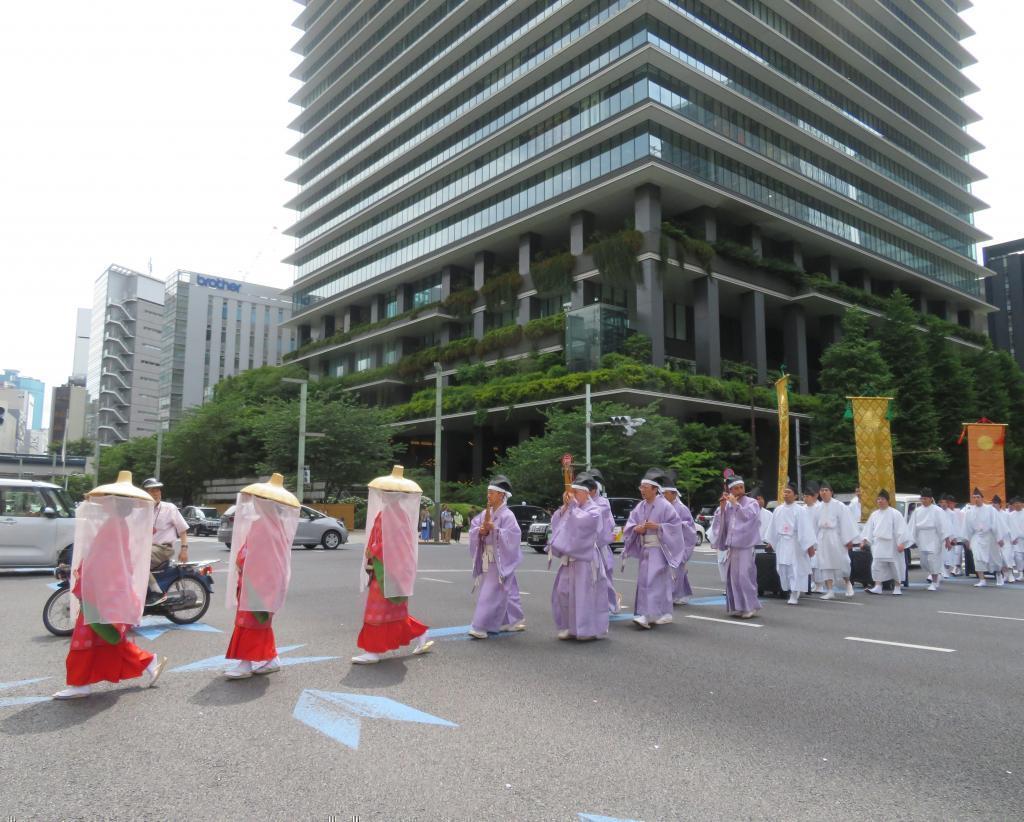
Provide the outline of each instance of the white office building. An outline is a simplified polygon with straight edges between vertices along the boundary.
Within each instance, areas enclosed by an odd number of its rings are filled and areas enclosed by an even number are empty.
[[[89,337],[89,353],[86,385],[89,401],[88,431],[102,444],[115,444],[132,438],[154,434],[157,430],[164,287],[162,281],[123,267],[112,264],[96,279]]]
[[[168,278],[165,287],[160,402],[161,418],[172,424],[180,418],[184,410],[200,404],[211,395],[213,387],[222,379],[253,368],[281,363],[283,355],[294,349],[294,331],[281,327],[291,316],[291,300],[280,296],[280,289],[179,269]]]

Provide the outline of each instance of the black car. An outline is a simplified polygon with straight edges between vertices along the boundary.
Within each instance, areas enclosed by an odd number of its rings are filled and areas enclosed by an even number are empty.
[[[180,511],[189,528],[189,532],[197,536],[215,536],[220,526],[220,515],[215,507],[187,506]]]
[[[529,546],[539,553],[544,553],[551,535],[550,515],[545,511],[542,515],[538,515],[523,532],[523,536]]]
[[[509,505],[508,509],[514,516],[519,525],[524,539],[528,533],[531,525],[541,517],[545,521],[550,521],[550,518],[546,510],[540,507],[521,503],[523,504]]]

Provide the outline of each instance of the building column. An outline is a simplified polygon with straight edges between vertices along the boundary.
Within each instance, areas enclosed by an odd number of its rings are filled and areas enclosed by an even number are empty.
[[[788,372],[792,375],[794,386],[798,393],[809,393],[809,377],[807,347],[806,320],[806,315],[802,306],[787,306],[784,310],[783,324],[784,328],[784,350]]]
[[[371,324],[379,322],[381,318],[381,299],[379,296],[375,296],[371,299],[369,313],[369,321]]]
[[[651,338],[652,364],[659,367],[664,365],[665,356],[664,309],[663,289],[657,261],[646,259],[641,262],[642,279],[636,288],[636,313],[637,329]]]
[[[716,214],[713,208],[707,206],[703,206],[690,213],[687,217],[688,221],[693,225],[697,234],[698,238],[703,238],[706,242],[713,243],[717,241],[717,219]]]
[[[578,258],[584,254],[587,241],[594,231],[595,223],[595,218],[593,213],[586,211],[579,211],[572,214],[570,218],[570,253],[577,258],[577,269],[579,265]],[[584,287],[582,281],[576,281],[573,285],[571,296],[571,310],[576,310],[583,307],[584,295]]]
[[[636,317],[638,330],[650,337],[652,345],[652,365],[664,366],[665,349],[663,288],[656,260],[647,259],[640,262],[642,278],[636,289]],[[662,218],[659,187],[650,183],[637,187],[634,193],[634,222],[636,229],[644,234],[643,251],[659,250]]]
[[[956,304],[951,301],[945,301],[945,319],[949,322],[954,323],[958,323],[958,310]]]
[[[530,439],[532,435],[529,422],[521,422],[518,426],[517,436],[518,434],[518,443],[521,444]]]
[[[494,257],[492,253],[485,251],[477,252],[474,262],[473,286],[478,292],[483,288],[487,275],[493,272],[494,262]],[[482,338],[485,332],[485,309],[473,312],[473,329],[474,337],[478,339]]]
[[[411,308],[411,290],[409,285],[399,285],[397,288],[397,313],[402,314]]]
[[[533,233],[525,233],[519,237],[518,264],[518,271],[523,279],[523,290],[529,291],[534,288],[530,274],[531,263],[534,256],[540,251],[541,237]],[[518,300],[517,309],[517,323],[522,325],[530,321],[532,313],[532,305],[533,297],[524,297]]]
[[[842,340],[842,333],[841,318],[837,316],[829,315],[820,317],[820,333],[823,344],[823,349]]]
[[[721,378],[720,322],[718,282],[708,275],[694,281],[694,330],[696,365],[698,373]]]
[[[791,243],[791,255],[793,264],[802,270],[805,270],[804,265],[804,257],[802,244],[796,240]]]
[[[765,300],[763,292],[749,291],[741,297],[742,352],[744,361],[755,368],[757,382],[764,384],[767,380],[767,354]]]
[[[827,268],[823,273],[825,273],[833,283],[840,283],[840,269],[839,262],[834,256],[828,256],[825,260]]]
[[[753,252],[759,256],[762,256],[763,248],[762,237],[761,232],[758,226],[752,224],[747,226],[742,230],[747,243]]]

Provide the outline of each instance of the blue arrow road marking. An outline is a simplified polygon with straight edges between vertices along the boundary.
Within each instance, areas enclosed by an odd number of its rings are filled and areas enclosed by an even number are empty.
[[[61,583],[55,581],[46,584],[46,587],[52,590],[57,590],[61,587]]]
[[[49,679],[52,677],[46,676],[45,677],[33,678],[3,683],[0,683],[0,690],[8,690],[44,681]]]
[[[718,596],[711,596],[695,598],[691,598],[688,603],[691,605],[707,606],[718,605],[725,605],[726,599],[724,595],[720,595]]]
[[[469,640],[468,632],[472,625],[464,625],[441,628],[433,628],[428,630],[427,637],[430,639],[437,639],[446,641]],[[498,638],[510,636],[515,632],[488,632],[489,638]]]
[[[638,820],[634,820],[617,818],[594,814],[579,813],[578,818],[584,822],[641,822]]]
[[[186,631],[222,633],[221,630],[205,623],[199,622],[188,624],[176,624],[161,616],[150,615],[144,617],[140,625],[134,629],[134,633],[153,641],[168,631],[175,630],[182,630]]]
[[[51,696],[24,696],[20,697],[0,698],[0,708],[4,708],[36,703],[53,701]]]
[[[218,669],[235,660],[228,660],[223,656],[214,656],[171,669],[169,672],[191,672]],[[339,658],[332,656],[315,657],[282,657],[280,661],[282,666],[288,666],[314,662],[330,661]],[[281,646],[277,649],[279,655],[304,647],[304,645]]]
[[[459,727],[454,723],[384,697],[349,693],[329,692],[307,688],[301,695],[293,711],[294,718],[332,739],[355,751],[359,747],[361,722],[362,718],[373,719],[388,719],[397,721],[436,725],[447,727]]]

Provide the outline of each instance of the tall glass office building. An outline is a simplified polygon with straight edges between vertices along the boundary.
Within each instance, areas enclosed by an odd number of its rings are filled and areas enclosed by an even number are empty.
[[[318,377],[367,372],[366,390],[380,402],[397,402],[421,381],[410,355],[431,350],[451,373],[463,352],[488,361],[567,347],[558,323],[536,321],[582,310],[618,318],[652,339],[652,362],[719,377],[731,362],[748,362],[762,379],[785,361],[802,392],[816,389],[815,362],[837,335],[844,310],[898,287],[912,296],[917,308],[951,323],[950,337],[967,346],[986,328],[988,311],[974,245],[985,238],[971,218],[983,205],[970,191],[979,174],[969,156],[982,147],[964,129],[978,117],[962,100],[976,89],[962,71],[973,59],[959,42],[971,32],[959,15],[968,0],[408,0],[309,0],[298,17],[298,104],[295,183],[293,318],[300,346],[296,359]],[[489,444],[516,435],[516,414],[502,409],[504,425],[450,420],[473,441],[477,474]],[[465,343],[514,326],[535,331],[500,349]],[[570,338],[570,366],[591,342]],[[621,248],[637,261],[624,274]],[[565,324],[571,329],[598,327],[582,320]],[[697,406],[682,400],[677,413],[688,414]]]

